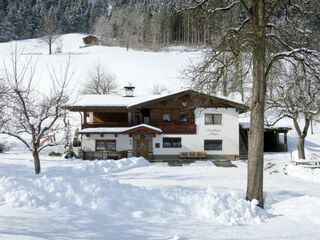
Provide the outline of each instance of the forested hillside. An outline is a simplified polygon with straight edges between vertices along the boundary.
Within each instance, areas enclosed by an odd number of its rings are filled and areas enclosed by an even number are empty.
[[[98,35],[101,39],[103,45],[117,45],[129,47],[138,47],[149,48],[157,46],[163,47],[171,44],[190,45],[206,45],[210,43],[215,30],[218,26],[221,27],[222,23],[216,24],[215,20],[209,21],[195,12],[181,11],[186,1],[156,0],[99,0],[95,1],[85,0],[11,0],[13,1],[4,0],[0,1],[0,42],[37,37],[45,35],[45,17],[48,16],[50,11],[55,14],[54,29],[56,34],[76,32],[85,33],[92,33]]]

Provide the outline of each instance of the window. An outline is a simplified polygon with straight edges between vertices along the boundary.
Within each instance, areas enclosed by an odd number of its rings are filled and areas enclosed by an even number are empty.
[[[171,118],[170,114],[163,114],[163,122],[171,122]]]
[[[181,138],[163,138],[163,148],[181,148]]]
[[[160,148],[160,143],[155,143],[155,147],[158,148]]]
[[[218,125],[222,123],[222,114],[205,114],[205,124],[216,124]]]
[[[140,121],[140,113],[135,113],[135,121],[134,119],[135,123],[139,123]]]
[[[180,122],[187,122],[188,120],[187,119],[187,115],[186,114],[182,114],[181,116],[180,114]]]
[[[116,151],[116,141],[114,140],[97,140],[96,143],[96,151]]]
[[[204,143],[204,149],[207,150],[222,150],[222,140],[205,140]]]
[[[150,117],[148,116],[144,116],[143,119],[143,123],[148,124],[150,123]]]

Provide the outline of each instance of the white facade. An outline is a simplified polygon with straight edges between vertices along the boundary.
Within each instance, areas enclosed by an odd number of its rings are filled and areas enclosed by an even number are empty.
[[[152,154],[156,156],[174,155],[178,155],[182,152],[186,152],[205,151],[207,155],[239,155],[239,114],[235,108],[199,108],[195,110],[195,123],[197,127],[196,135],[187,135],[165,134],[160,135],[156,134],[152,142]],[[95,151],[96,147],[96,140],[116,140],[116,151],[133,150],[133,143],[132,138],[127,134],[123,134],[119,133],[119,134],[95,134],[91,134],[87,136],[83,133],[82,140],[82,148],[86,151]],[[181,147],[173,148],[163,148],[163,138],[181,138]],[[222,140],[222,150],[205,150],[204,143],[205,140]],[[222,114],[222,119],[221,124],[205,124],[205,114]]]
[[[181,152],[201,151],[205,151],[207,155],[228,155],[239,154],[239,113],[233,108],[227,108],[229,109],[221,108],[210,108],[205,109],[197,109],[195,112],[195,121],[197,128],[197,135],[168,135],[170,134],[157,135],[153,142],[155,147],[155,143],[160,143],[160,148],[154,148],[153,155],[177,155]],[[181,148],[163,148],[163,137],[174,137],[181,138]],[[205,125],[205,114],[222,114],[222,125]],[[204,140],[222,140],[222,150],[210,151],[204,149]]]
[[[89,134],[88,136],[85,134],[82,135],[82,150],[87,151],[96,151],[96,140],[115,140],[116,142],[116,151],[121,151],[132,150],[132,138],[128,136],[130,135],[120,134],[103,134],[103,136],[100,135],[102,134],[98,134],[94,133],[96,134]]]

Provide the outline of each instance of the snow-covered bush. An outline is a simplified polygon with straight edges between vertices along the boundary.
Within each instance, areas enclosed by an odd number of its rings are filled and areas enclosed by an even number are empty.
[[[60,157],[63,155],[61,153],[52,151],[51,153],[50,151],[48,155],[52,157]]]
[[[71,158],[77,157],[76,156],[76,155],[74,151],[73,150],[72,145],[69,145],[69,146],[66,152],[65,157],[66,159]]]
[[[80,147],[81,145],[81,141],[79,139],[79,132],[78,134],[79,129],[77,128],[74,135],[73,142],[72,143],[73,147]]]

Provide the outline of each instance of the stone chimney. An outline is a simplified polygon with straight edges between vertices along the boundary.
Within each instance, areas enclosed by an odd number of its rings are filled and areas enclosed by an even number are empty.
[[[125,97],[133,97],[134,95],[134,91],[135,87],[133,86],[126,86],[124,87],[125,91]]]

